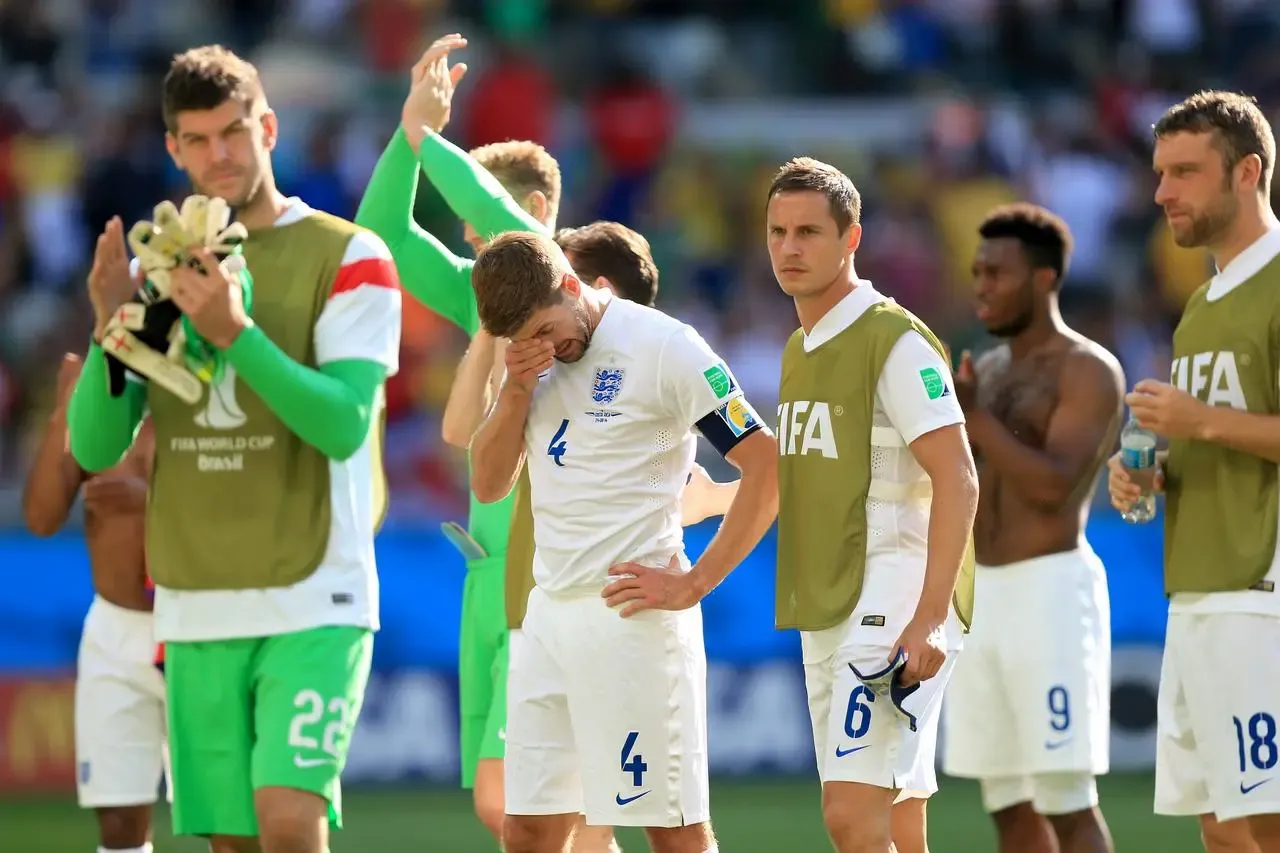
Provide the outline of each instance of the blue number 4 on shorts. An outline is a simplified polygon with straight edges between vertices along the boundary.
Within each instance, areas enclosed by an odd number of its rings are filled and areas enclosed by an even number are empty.
[[[630,774],[633,791],[644,787],[644,776],[648,768],[640,754],[634,751],[640,733],[633,731],[628,733],[621,751],[620,768],[624,774]],[[617,793],[615,801],[618,806],[624,806],[636,801],[650,792],[648,789],[625,796],[622,792]]]

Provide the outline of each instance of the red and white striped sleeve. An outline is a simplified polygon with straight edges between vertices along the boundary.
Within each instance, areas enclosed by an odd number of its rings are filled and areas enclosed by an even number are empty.
[[[316,323],[314,340],[318,364],[342,360],[374,361],[386,367],[388,377],[397,373],[402,321],[401,291],[397,271],[389,251],[382,239],[371,232],[363,230],[356,233],[349,241],[327,303]]]

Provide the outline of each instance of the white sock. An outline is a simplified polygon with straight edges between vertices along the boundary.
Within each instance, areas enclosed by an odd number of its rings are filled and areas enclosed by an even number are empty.
[[[153,853],[153,844],[149,842],[139,847],[123,849],[99,847],[97,853]]]

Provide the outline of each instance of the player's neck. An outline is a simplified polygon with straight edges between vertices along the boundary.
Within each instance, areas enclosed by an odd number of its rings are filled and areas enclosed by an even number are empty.
[[[859,281],[850,262],[829,287],[813,295],[794,297],[798,320],[806,335],[810,334],[812,330],[827,314],[859,285]]]
[[[237,211],[237,219],[249,230],[272,227],[288,206],[288,199],[270,183],[264,183],[260,190],[244,207]]]
[[[1216,267],[1220,271],[1243,252],[1269,231],[1280,227],[1280,223],[1266,202],[1260,198],[1256,209],[1251,207],[1243,209],[1233,225],[1220,241],[1209,247]]]
[[[1051,299],[1041,315],[1033,319],[1028,326],[1008,341],[1010,355],[1012,359],[1017,360],[1035,351],[1056,337],[1060,336],[1067,328],[1062,318],[1056,299]]]
[[[612,293],[604,289],[584,288],[582,292],[583,303],[587,313],[588,322],[590,331],[594,332],[599,325],[604,314],[614,298]]]

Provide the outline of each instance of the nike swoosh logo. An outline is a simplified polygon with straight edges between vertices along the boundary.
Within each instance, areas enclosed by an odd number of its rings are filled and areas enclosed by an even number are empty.
[[[332,759],[324,758],[309,759],[305,758],[300,755],[295,755],[294,760],[295,766],[301,769],[311,768],[330,764],[334,763]]]
[[[1054,742],[1055,741],[1046,741],[1044,745],[1045,749],[1050,750],[1055,750],[1064,746],[1072,742],[1073,738],[1068,738],[1063,740]]]
[[[1272,780],[1269,778],[1247,786],[1241,781],[1239,788],[1241,794],[1248,794],[1253,790]]]
[[[651,791],[645,791],[630,797],[624,798],[620,793],[616,795],[615,799],[617,806],[625,806],[641,798],[649,793]]]
[[[844,750],[838,747],[836,748],[835,752],[836,758],[841,758],[867,748],[871,745],[864,745],[851,748]]]

